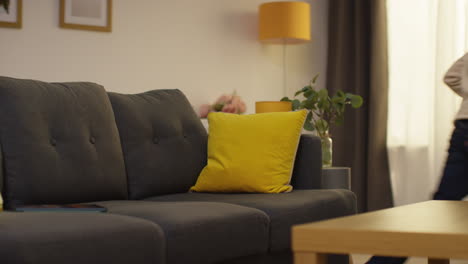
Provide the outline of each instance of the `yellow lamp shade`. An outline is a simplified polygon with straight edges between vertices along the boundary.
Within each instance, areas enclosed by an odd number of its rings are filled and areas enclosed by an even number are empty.
[[[310,5],[305,2],[270,2],[259,5],[259,40],[263,42],[283,44],[291,44],[302,43],[310,40]]]
[[[291,102],[281,101],[258,101],[260,102],[256,102],[256,113],[280,112],[285,112],[292,111],[292,104]]]

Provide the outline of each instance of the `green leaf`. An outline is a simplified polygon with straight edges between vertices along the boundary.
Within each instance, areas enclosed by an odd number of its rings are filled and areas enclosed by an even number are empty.
[[[363,100],[361,96],[355,95],[351,98],[351,106],[354,108],[358,108],[362,106],[363,102]]]
[[[315,91],[311,89],[305,92],[304,93],[304,97],[309,98],[309,97],[314,96],[316,95],[316,91]]]
[[[314,98],[310,98],[306,100],[301,103],[302,108],[308,109],[310,110],[315,109],[315,103],[313,99]]]
[[[337,96],[342,97],[346,97],[344,92],[342,90],[338,90],[336,94]]]
[[[317,103],[317,108],[319,109],[323,109],[324,107],[324,100],[318,100]]]
[[[318,94],[320,98],[324,98],[328,97],[328,90],[326,89],[320,89],[318,92]]]
[[[334,96],[333,96],[331,100],[333,102],[331,103],[337,104],[344,103],[345,100],[346,99],[337,95],[336,95]]]
[[[319,76],[319,73],[317,73],[312,80],[312,83],[315,84]]]
[[[318,133],[325,133],[328,129],[328,123],[327,121],[323,119],[318,119],[320,120],[317,120],[315,125],[317,130],[318,131],[320,132]]]
[[[337,109],[339,109],[339,114],[343,114],[344,113],[346,104],[341,104],[343,105],[339,105],[341,106]]]
[[[292,109],[293,111],[299,109],[300,107],[300,101],[298,99],[294,99],[293,101],[292,99]]]
[[[305,122],[304,125],[304,129],[308,131],[314,131],[315,129],[315,128],[311,122]]]
[[[330,107],[330,102],[327,97],[326,100],[323,101],[323,107],[325,111],[329,111]]]
[[[309,111],[306,117],[305,123],[306,122],[310,122],[312,119],[312,115],[314,114],[310,111]]]
[[[292,100],[288,98],[288,97],[283,97],[280,101],[292,102],[290,101]]]
[[[306,86],[304,87],[295,93],[295,97],[296,96],[307,91],[312,89],[311,86]]]
[[[310,131],[314,131],[315,128],[311,121],[312,121],[312,117],[313,113],[309,111],[309,112],[306,118],[304,125],[304,129]]]

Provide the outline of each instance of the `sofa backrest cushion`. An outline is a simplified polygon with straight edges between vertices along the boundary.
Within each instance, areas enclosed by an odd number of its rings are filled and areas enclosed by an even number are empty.
[[[164,194],[186,192],[195,183],[200,172],[206,164],[207,152],[207,133],[184,94],[178,90],[155,90],[147,92],[131,95],[108,93],[114,111],[123,149],[128,179],[130,199],[140,199],[152,196]]]
[[[31,80],[23,80],[0,77],[0,144],[2,149],[4,172],[4,198],[8,207],[13,207],[25,204],[47,204],[85,202],[116,199],[124,199],[128,198],[125,169],[119,137],[111,105],[103,87],[92,83],[48,83]]]

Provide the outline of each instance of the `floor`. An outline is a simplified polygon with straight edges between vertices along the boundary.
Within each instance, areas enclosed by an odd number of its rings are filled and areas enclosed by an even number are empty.
[[[354,254],[352,255],[353,259],[353,264],[364,264],[370,257],[370,255],[366,255]],[[405,264],[427,264],[427,258],[419,258],[414,257],[416,258],[410,258],[407,262],[406,260]],[[468,264],[468,260],[456,260],[452,259],[450,262],[450,264]]]

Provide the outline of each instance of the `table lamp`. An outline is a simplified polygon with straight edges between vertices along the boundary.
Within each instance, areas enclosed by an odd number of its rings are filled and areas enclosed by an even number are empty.
[[[267,2],[269,3],[264,3],[259,6],[259,39],[262,43],[271,44],[283,44],[283,95],[287,97],[286,79],[287,81],[286,54],[286,48],[287,44],[297,44],[306,42],[310,40],[310,5],[305,2]],[[276,102],[278,104],[277,108],[274,106],[275,102],[257,102],[256,107],[258,107],[257,103],[268,103],[268,109],[272,111],[276,109],[279,111],[285,111],[285,106],[284,102]],[[261,107],[259,109],[265,109],[267,108]]]

